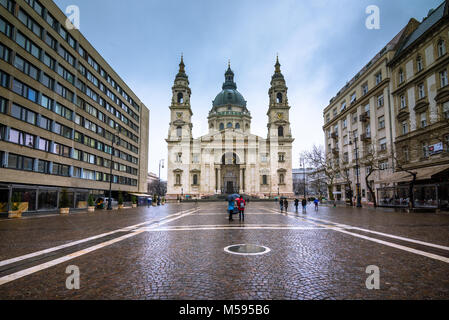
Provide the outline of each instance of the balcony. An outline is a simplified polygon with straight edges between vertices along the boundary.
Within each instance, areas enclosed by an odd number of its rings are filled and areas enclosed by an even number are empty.
[[[338,139],[338,133],[334,132],[332,133],[331,134],[331,138],[335,140]]]
[[[338,155],[339,153],[339,149],[337,148],[332,148],[332,152],[334,155]]]
[[[370,118],[370,116],[368,112],[363,113],[362,116],[361,114],[359,118],[360,122],[367,122]]]
[[[363,133],[362,135],[361,133],[360,139],[361,141],[366,142],[370,142],[371,140],[371,133]]]

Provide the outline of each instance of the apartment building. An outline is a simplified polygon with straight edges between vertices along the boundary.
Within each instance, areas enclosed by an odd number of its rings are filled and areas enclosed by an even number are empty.
[[[328,197],[343,201],[353,199],[357,194],[357,184],[359,184],[362,203],[373,202],[373,197],[370,188],[374,192],[380,186],[378,182],[393,172],[393,164],[392,160],[395,128],[391,118],[392,102],[390,98],[390,88],[391,76],[388,63],[394,56],[399,42],[411,28],[415,21],[411,21],[408,25],[395,36],[387,45],[330,100],[330,104],[324,109],[325,150],[327,161],[335,168],[333,181],[329,181],[330,185],[329,192],[334,193]]]
[[[0,0],[0,208],[0,212],[8,211],[12,196],[18,196],[30,212],[54,210],[58,208],[59,196],[62,189],[67,189],[72,208],[85,208],[89,194],[104,195],[112,181],[113,195],[120,191],[127,193],[146,193],[148,153],[149,111],[134,93],[77,29],[69,28],[66,23],[66,17],[52,0]]]
[[[416,174],[416,179],[414,187],[414,207],[448,208],[449,196],[449,88],[448,84],[449,58],[449,2],[445,1],[438,8],[429,11],[427,16],[401,44],[395,55],[389,64],[392,76],[392,99],[394,103],[395,140],[397,164],[396,173],[382,182],[389,186],[381,190],[380,199],[382,205],[397,206],[409,206],[408,186],[413,179],[412,173]]]

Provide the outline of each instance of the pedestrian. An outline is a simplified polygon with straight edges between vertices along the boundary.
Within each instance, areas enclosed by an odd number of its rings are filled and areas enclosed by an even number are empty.
[[[233,215],[234,208],[235,204],[234,205],[234,200],[229,200],[228,203],[229,220],[229,221],[233,221],[232,215]]]
[[[152,199],[148,197],[147,199],[147,203],[148,209],[151,205],[152,201]]]
[[[302,200],[302,204],[303,212],[306,212],[307,206],[307,201],[305,198]]]
[[[283,212],[284,204],[284,203],[283,199],[279,199],[281,200],[279,201],[281,213]]]
[[[288,203],[287,199],[284,199],[284,205],[286,213],[288,212]]]
[[[335,198],[333,202],[333,207],[336,208],[337,204]]]
[[[315,207],[315,211],[318,211],[319,201],[320,200],[316,199],[314,201]]]
[[[243,197],[241,197],[236,200],[237,202],[237,207],[239,211],[239,221],[244,221],[244,214],[246,203],[246,202]]]
[[[295,208],[296,212],[298,212],[299,200],[296,198],[294,201]]]

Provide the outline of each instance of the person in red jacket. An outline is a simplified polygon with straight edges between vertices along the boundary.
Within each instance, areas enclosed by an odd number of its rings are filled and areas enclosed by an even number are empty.
[[[237,207],[239,211],[239,221],[244,221],[244,214],[246,203],[246,201],[241,197],[236,199],[237,205]]]

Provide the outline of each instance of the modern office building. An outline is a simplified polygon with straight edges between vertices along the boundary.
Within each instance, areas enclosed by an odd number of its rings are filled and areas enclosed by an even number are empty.
[[[137,193],[147,193],[149,111],[132,91],[77,29],[73,28],[62,11],[51,0],[0,0],[0,7],[0,162],[0,212],[8,211],[12,197],[18,197],[30,212],[56,210],[61,189],[67,189],[72,209],[86,207],[89,193],[104,195],[112,178],[112,192]]]

